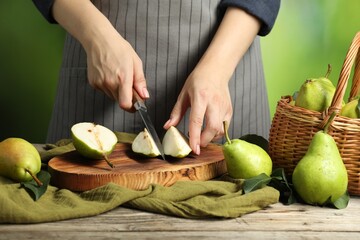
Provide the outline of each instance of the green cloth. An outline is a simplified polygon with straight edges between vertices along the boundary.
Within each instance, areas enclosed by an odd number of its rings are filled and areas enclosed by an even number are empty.
[[[0,216],[0,223],[33,223],[57,221],[67,219],[94,216],[113,209],[121,205],[141,210],[186,218],[209,218],[213,217],[228,218],[233,218],[262,209],[271,204],[278,202],[279,192],[273,188],[268,186],[247,194],[242,194],[241,188],[242,184],[216,180],[208,181],[180,181],[169,187],[165,187],[158,185],[151,185],[148,189],[141,191],[137,191],[125,188],[112,183],[106,185],[95,189],[80,193],[76,193],[65,189],[59,189],[50,185],[46,192],[39,200],[35,201],[31,198],[24,188],[20,188],[20,183],[13,183],[4,178],[0,177],[0,207],[1,211]]]
[[[243,195],[242,186],[244,181],[231,181],[220,180],[202,181],[180,181],[169,187],[165,187],[155,184],[150,185],[146,190],[138,191],[129,189],[112,183],[87,191],[79,193],[55,187],[50,185],[44,195],[35,202],[28,192],[18,184],[0,176],[0,223],[30,223],[49,222],[84,217],[94,216],[111,210],[119,206],[127,207],[157,213],[186,218],[233,218],[262,209],[279,201],[279,192],[274,188],[267,186]],[[44,152],[40,152],[42,157],[45,162],[52,156],[73,150],[72,142],[66,142],[60,146],[52,146]]]

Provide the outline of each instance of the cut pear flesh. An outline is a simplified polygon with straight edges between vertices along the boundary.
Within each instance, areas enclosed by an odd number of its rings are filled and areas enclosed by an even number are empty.
[[[85,156],[90,158],[99,159],[103,158],[108,155],[112,152],[118,140],[114,132],[107,128],[101,125],[96,124],[87,122],[81,122],[83,123],[78,123],[72,126],[71,131],[74,146],[79,153]]]
[[[167,131],[164,136],[162,143],[164,148],[164,154],[167,155],[172,156],[176,158],[183,158],[187,156],[192,150],[189,145],[188,140],[176,127],[172,126],[167,130]]]
[[[132,148],[133,152],[145,155],[145,156],[154,157],[159,156],[160,154],[160,152],[155,143],[155,142],[145,127],[144,131],[140,132],[135,138],[132,144]]]

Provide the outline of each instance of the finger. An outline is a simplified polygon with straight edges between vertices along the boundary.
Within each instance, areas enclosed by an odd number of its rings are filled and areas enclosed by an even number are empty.
[[[190,105],[187,97],[186,99],[182,94],[180,94],[176,103],[170,115],[170,117],[168,121],[163,125],[164,129],[168,129],[171,126],[175,126],[180,122],[186,111],[189,107]]]
[[[227,106],[229,107],[217,108],[208,108],[206,114],[206,125],[202,133],[201,138],[201,146],[204,147],[210,142],[214,140],[218,140],[222,138],[224,136],[225,132],[223,126],[223,121],[227,121],[229,125],[231,120],[232,114],[232,106],[231,104]]]
[[[206,147],[207,146],[209,142],[216,138],[221,138],[222,134],[223,134],[222,121],[220,117],[219,112],[214,111],[210,108],[208,108],[206,115],[206,122],[205,127],[201,134],[200,141],[202,147]]]
[[[132,73],[126,73],[118,76],[119,83],[118,92],[118,103],[120,107],[121,108],[127,111],[131,111],[132,107],[132,87],[133,89],[132,80]]]
[[[134,78],[133,87],[140,96],[141,98],[146,99],[150,97],[149,93],[147,89],[147,85],[143,70],[142,63],[140,59],[137,60],[139,61],[134,61]]]
[[[203,122],[206,109],[205,105],[200,103],[194,99],[195,100],[193,104],[191,105],[191,109],[189,119],[189,142],[190,146],[195,154],[199,155],[200,153],[200,145],[201,141],[200,139]]]

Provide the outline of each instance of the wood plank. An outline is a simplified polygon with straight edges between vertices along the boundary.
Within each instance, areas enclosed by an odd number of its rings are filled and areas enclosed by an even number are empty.
[[[52,185],[74,191],[86,191],[106,184],[112,182],[131,189],[139,190],[146,189],[150,184],[154,183],[169,186],[180,180],[208,180],[219,176],[226,173],[226,165],[222,151],[221,145],[210,144],[205,148],[203,148],[200,155],[190,155],[181,159],[176,159],[168,157],[168,162],[158,158],[146,158],[132,152],[130,144],[119,143],[111,155],[110,154],[109,159],[116,167],[111,169],[104,160],[92,160],[84,158],[76,151],[69,152],[65,154],[55,157],[49,161],[49,171],[52,176]]]
[[[352,236],[351,232],[360,236],[360,198],[353,197],[347,208],[340,210],[328,208],[317,207],[300,204],[295,204],[287,206],[280,203],[272,205],[271,207],[234,219],[186,219],[156,214],[135,210],[120,207],[106,213],[94,217],[82,218],[56,222],[36,224],[6,224],[0,225],[0,236],[6,233],[11,235],[16,233],[27,232],[50,234],[54,232],[132,232],[151,232],[155,233],[159,232],[203,232],[204,236],[209,236],[208,233],[223,232],[254,232],[269,233],[276,232],[280,233],[284,232],[291,233],[312,232],[316,233],[323,232],[329,232],[342,234],[346,233]]]
[[[19,239],[23,240],[30,239],[42,240],[57,239],[65,240],[70,239],[82,240],[112,239],[136,239],[140,240],[145,239],[169,239],[176,240],[180,239],[199,240],[203,239],[212,240],[224,239],[231,240],[245,239],[249,240],[254,239],[284,239],[288,240],[290,239],[294,240],[313,239],[334,239],[359,240],[359,234],[351,232],[300,232],[278,231],[265,232],[263,231],[222,231],[206,232],[202,231],[190,232],[185,231],[153,232],[101,232],[91,231],[75,232],[61,231],[40,233],[31,231],[29,232],[12,233],[0,234],[0,240],[5,239]]]

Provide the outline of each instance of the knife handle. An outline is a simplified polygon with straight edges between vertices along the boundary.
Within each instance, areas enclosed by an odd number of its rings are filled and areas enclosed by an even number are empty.
[[[133,91],[133,104],[136,104],[134,103],[139,102],[144,103],[144,101],[140,96],[134,88]]]
[[[142,110],[147,111],[146,104],[145,106],[144,98],[143,100],[134,88],[133,90],[133,105],[135,109],[135,110],[144,109]]]

